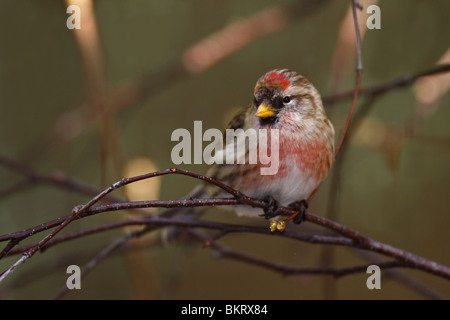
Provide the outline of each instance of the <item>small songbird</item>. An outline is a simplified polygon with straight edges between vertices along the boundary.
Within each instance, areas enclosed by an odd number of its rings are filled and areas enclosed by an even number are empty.
[[[222,182],[250,197],[267,201],[267,207],[263,210],[246,206],[238,206],[236,210],[238,214],[251,215],[262,215],[269,219],[276,217],[279,206],[292,206],[301,213],[307,208],[307,201],[326,177],[334,161],[334,129],[324,110],[320,95],[314,86],[304,77],[293,71],[285,69],[276,69],[266,73],[258,79],[254,91],[254,99],[251,105],[233,118],[229,125],[229,129],[255,129],[257,133],[261,129],[266,129],[269,138],[264,145],[258,139],[258,148],[264,148],[271,149],[270,133],[276,129],[278,140],[277,150],[279,157],[278,169],[275,174],[262,175],[260,170],[263,166],[259,160],[253,164],[248,163],[214,164],[210,167],[206,175]],[[217,188],[204,184],[188,196],[194,198],[200,198],[225,195]],[[300,213],[293,221],[298,223],[303,220]],[[247,142],[245,151],[247,155],[250,150]],[[227,145],[224,148],[226,154]]]

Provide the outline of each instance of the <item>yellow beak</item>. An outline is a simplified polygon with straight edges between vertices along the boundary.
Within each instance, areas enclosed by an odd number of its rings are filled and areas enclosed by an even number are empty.
[[[275,110],[273,107],[266,105],[262,103],[263,104],[260,104],[255,115],[258,117],[263,118],[267,118],[275,116]]]

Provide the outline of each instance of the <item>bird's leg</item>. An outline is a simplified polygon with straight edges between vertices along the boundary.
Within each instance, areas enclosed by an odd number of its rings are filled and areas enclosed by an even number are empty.
[[[288,206],[292,208],[297,211],[285,220],[285,222],[286,222],[292,219],[295,224],[299,224],[307,219],[305,215],[306,211],[308,208],[308,204],[307,200],[303,199],[304,200],[294,202]]]
[[[260,216],[264,216],[266,219],[270,219],[273,218],[278,215],[278,212],[280,208],[280,205],[278,201],[271,196],[269,195],[270,196],[266,196],[263,200],[266,204],[267,205],[263,208],[264,212],[265,213]]]

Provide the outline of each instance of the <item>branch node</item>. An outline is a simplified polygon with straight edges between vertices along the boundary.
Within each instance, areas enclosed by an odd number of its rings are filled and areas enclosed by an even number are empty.
[[[82,204],[78,205],[77,204],[74,208],[73,206],[72,213],[74,214],[78,214],[84,206],[85,205],[81,205]]]
[[[122,185],[126,183],[127,179],[124,178],[112,184],[111,187],[112,189],[116,189],[121,187]]]

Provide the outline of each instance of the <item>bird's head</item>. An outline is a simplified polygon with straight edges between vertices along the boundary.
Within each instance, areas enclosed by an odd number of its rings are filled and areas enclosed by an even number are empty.
[[[261,126],[270,125],[276,125],[290,122],[294,123],[311,118],[317,117],[321,118],[325,115],[319,93],[307,79],[293,71],[285,69],[276,69],[266,73],[258,79],[254,91],[254,102],[253,111],[256,118]]]

